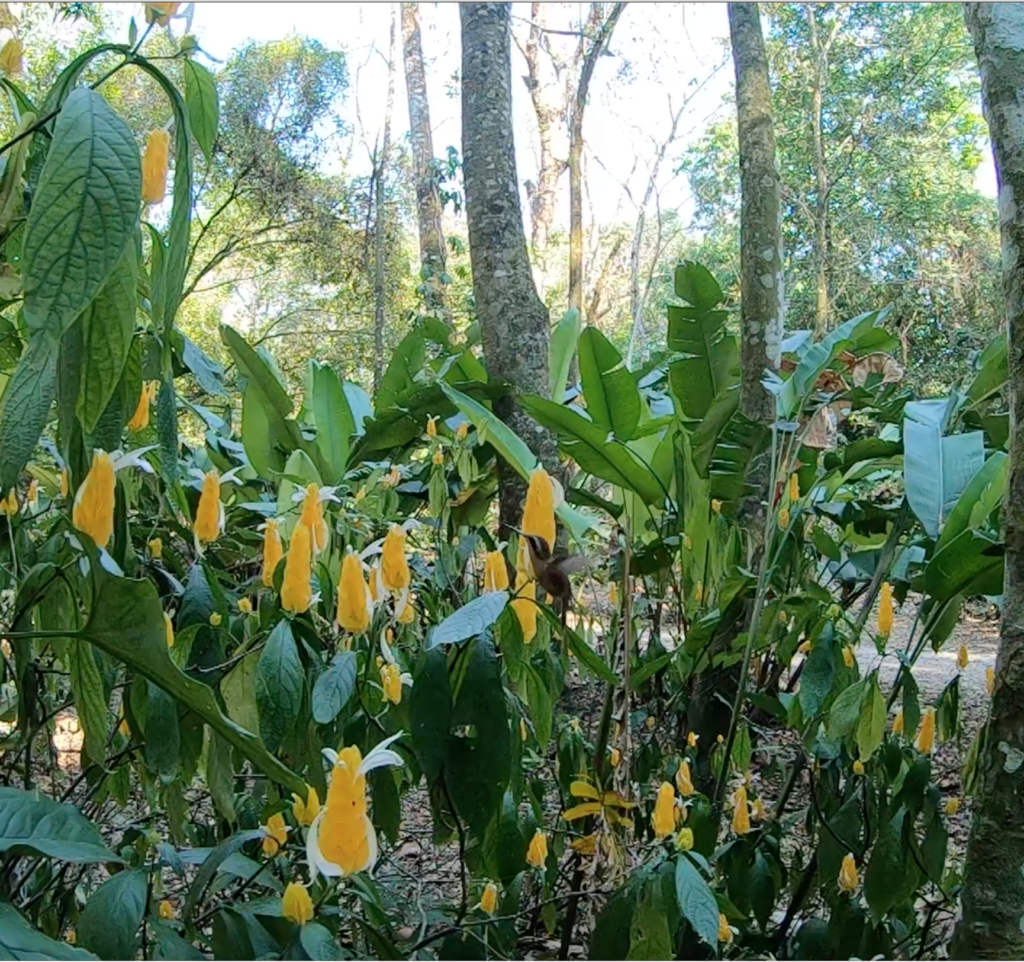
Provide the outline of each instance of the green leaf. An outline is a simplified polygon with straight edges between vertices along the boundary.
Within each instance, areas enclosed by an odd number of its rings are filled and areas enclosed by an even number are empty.
[[[990,343],[978,358],[977,364],[978,370],[965,394],[971,407],[975,406],[997,393],[1006,385],[1008,378],[1008,357],[1006,333],[1000,332]]]
[[[829,712],[827,724],[827,734],[829,739],[833,741],[840,741],[853,732],[861,716],[861,705],[867,684],[867,679],[863,679],[850,685],[839,694],[834,701]]]
[[[299,933],[302,947],[308,957],[315,962],[343,959],[349,957],[341,949],[328,929],[315,921],[311,921],[302,926]]]
[[[954,537],[933,554],[926,565],[924,575],[924,587],[927,594],[941,604],[961,594],[975,594],[998,595],[1003,591],[1004,549],[1000,541],[969,528]]]
[[[83,949],[51,939],[38,931],[9,904],[0,902],[0,956],[6,959],[28,962],[56,962],[66,960],[96,960],[96,956]]]
[[[317,432],[316,442],[328,473],[324,480],[326,484],[332,485],[337,483],[345,472],[350,450],[350,439],[355,432],[355,424],[342,383],[335,372],[330,368],[311,359],[310,366],[312,394],[311,405]]]
[[[744,773],[749,770],[752,757],[752,744],[749,729],[745,721],[740,721],[737,727],[736,734],[732,750],[732,764],[738,772]]]
[[[901,880],[905,879],[907,864],[911,859],[903,840],[903,827],[906,811],[901,808],[885,825],[873,848],[864,879],[864,895],[872,915],[878,923],[901,898]]]
[[[206,734],[204,778],[210,795],[219,814],[230,823],[236,823],[237,817],[234,801],[234,789],[235,781],[231,746],[212,729],[206,728]]]
[[[0,852],[37,855],[75,863],[108,862],[120,862],[119,858],[108,849],[95,826],[71,804],[61,804],[38,794],[9,787],[0,787]]]
[[[540,674],[530,663],[522,665],[522,674],[517,686],[521,697],[527,706],[541,751],[546,750],[551,734],[554,717],[554,706],[551,693]]]
[[[637,494],[648,504],[661,503],[665,498],[665,493],[653,472],[638,460],[630,449],[621,442],[609,437],[607,432],[569,408],[533,395],[521,397],[521,404],[538,422],[552,429],[560,436],[562,450],[576,461],[583,470]]]
[[[691,261],[685,261],[676,268],[674,276],[674,286],[675,294],[701,311],[710,311],[724,300],[723,291],[711,273],[701,264]]]
[[[224,369],[220,363],[214,361],[191,340],[182,334],[181,360],[185,367],[192,373],[202,390],[210,395],[227,397],[228,393],[223,384]]]
[[[219,870],[224,866],[228,859],[236,853],[246,844],[265,837],[264,829],[258,828],[238,832],[223,841],[206,855],[187,892],[182,915],[186,918],[191,918],[203,895]],[[301,796],[304,796],[307,787],[303,784]]]
[[[388,840],[393,845],[397,842],[401,818],[399,793],[394,774],[390,767],[386,766],[374,770],[367,776],[371,786],[372,808],[371,817],[374,825]]]
[[[750,902],[759,925],[764,932],[775,902],[776,892],[776,880],[767,858],[758,850],[755,854],[750,876]]]
[[[417,376],[422,370],[426,357],[427,335],[422,326],[416,326],[411,329],[394,350],[376,393],[374,400],[374,408],[378,414],[390,408],[398,407],[418,389]]]
[[[330,666],[317,678],[312,695],[312,713],[314,721],[318,724],[328,724],[334,720],[347,703],[355,689],[358,659],[355,651],[339,651],[332,659]]]
[[[481,595],[455,611],[434,628],[427,643],[428,650],[444,645],[454,644],[483,634],[498,618],[508,602],[509,596],[508,591],[496,591]]]
[[[0,490],[7,491],[17,484],[20,473],[35,450],[37,442],[45,426],[56,390],[58,353],[58,345],[50,335],[40,334],[30,340],[0,398]]]
[[[508,886],[524,867],[527,842],[520,827],[516,803],[511,793],[507,791],[503,798],[501,810],[489,827],[484,843],[484,855],[493,877],[503,885]]]
[[[477,838],[482,839],[491,820],[499,809],[510,777],[511,753],[508,717],[499,663],[493,647],[485,637],[474,640],[464,654],[465,664],[452,711],[452,729],[461,729],[465,734],[449,735],[446,765],[446,781],[456,810]]]
[[[57,120],[26,226],[22,256],[25,324],[32,333],[45,332],[58,340],[107,281],[128,245],[138,220],[141,185],[141,163],[133,135],[100,94],[86,88],[77,88],[68,97]]]
[[[211,159],[219,120],[219,104],[215,79],[210,71],[193,60],[187,59],[184,63],[185,97],[191,131],[209,163]]]
[[[570,308],[553,330],[549,344],[549,387],[553,400],[557,403],[562,403],[565,396],[567,378],[580,336],[581,321],[579,311],[575,308]]]
[[[92,894],[79,918],[76,930],[78,943],[105,960],[135,959],[138,941],[137,933],[145,912],[147,893],[147,872],[140,869],[123,871],[108,879]]]
[[[446,384],[440,383],[441,390],[475,426],[481,440],[491,444],[505,460],[527,481],[538,465],[537,458],[524,442],[494,414],[478,402]],[[566,503],[562,503],[556,510],[556,514],[576,539],[581,539],[593,525],[589,519]]]
[[[685,853],[681,853],[676,860],[675,882],[677,898],[680,910],[697,935],[710,946],[716,949],[718,941],[719,910],[714,894],[698,868]]]
[[[410,710],[412,741],[417,760],[430,783],[436,780],[442,769],[446,756],[447,742],[451,726],[452,705],[446,653],[440,647],[421,655],[410,696]]]
[[[685,417],[697,420],[703,419],[711,407],[714,400],[737,382],[739,374],[739,352],[736,338],[726,332],[726,311],[668,306],[668,349],[686,356],[669,365],[669,384]]]
[[[633,378],[624,363],[622,356],[598,328],[589,325],[583,332],[579,346],[579,363],[581,379],[588,412],[595,423],[604,430],[613,432],[620,440],[628,440],[633,437],[641,414],[641,398]]]
[[[220,330],[222,339],[238,366],[240,372],[257,393],[259,398],[268,412],[282,419],[286,418],[292,413],[293,403],[287,392],[270,367],[239,333],[223,324]]]
[[[264,773],[292,792],[305,794],[306,783],[269,753],[258,737],[234,723],[222,713],[212,689],[182,673],[171,660],[167,650],[162,605],[152,582],[113,577],[98,564],[93,563],[93,602],[88,621],[81,634],[106,653],[121,660],[148,680],[158,685],[195,713]]]
[[[303,667],[289,622],[283,619],[273,630],[261,654],[256,674],[256,702],[259,714],[261,735],[269,751],[276,751],[297,725],[301,713],[304,682]]]
[[[137,261],[135,242],[130,240],[110,277],[85,311],[81,319],[83,344],[82,371],[77,407],[77,412],[86,433],[92,433],[118,385],[130,348],[135,326]]]
[[[102,765],[106,757],[106,747],[110,714],[103,682],[92,648],[86,642],[76,639],[69,639],[68,662],[71,688],[79,721],[83,731],[85,752],[92,762]]]
[[[990,513],[1001,504],[1006,486],[1009,469],[1009,458],[1005,452],[999,451],[991,455],[969,481],[948,516],[936,544],[937,550],[942,548],[969,527],[978,527],[971,520],[978,515],[987,520]]]
[[[821,877],[832,884],[837,880],[843,859],[848,853],[861,854],[861,831],[862,827],[861,798],[855,794],[845,802],[835,813],[828,817],[828,826],[823,826],[818,834],[818,853]]]
[[[593,650],[580,635],[567,625],[562,626],[560,618],[548,607],[544,606],[540,610],[551,624],[553,630],[562,636],[567,646],[576,658],[597,677],[613,685],[619,684],[618,676],[608,666],[598,653]]]
[[[241,439],[247,456],[255,471],[263,478],[274,478],[284,470],[287,446],[283,449],[277,444],[277,437],[272,431],[270,416],[264,406],[259,390],[251,383],[246,385],[242,395],[241,430]]]
[[[835,672],[835,655],[831,630],[827,630],[814,642],[802,672],[798,696],[800,705],[805,719],[811,719],[826,701],[830,693]]]
[[[177,704],[171,696],[156,684],[148,683],[147,690],[145,717],[143,728],[146,741],[145,756],[147,766],[158,774],[165,784],[172,782],[179,772],[181,748],[181,734],[178,717]]]
[[[259,718],[255,699],[256,681],[260,652],[251,651],[242,658],[221,681],[220,690],[229,718],[243,729],[252,732],[259,731]]]
[[[872,675],[862,702],[856,735],[860,761],[867,761],[881,744],[884,736],[886,720],[886,700],[878,684],[877,675]]]
[[[662,960],[674,957],[673,942],[666,913],[658,903],[658,895],[656,882],[644,887],[642,894],[631,921],[629,950],[625,956],[626,960]]]

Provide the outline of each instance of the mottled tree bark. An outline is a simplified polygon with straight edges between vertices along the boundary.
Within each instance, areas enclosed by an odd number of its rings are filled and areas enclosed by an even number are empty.
[[[962,918],[954,935],[951,956],[963,959],[1024,959],[1024,876],[1021,869],[1024,864],[1024,769],[1018,760],[1024,748],[1024,4],[967,3],[964,11],[974,43],[982,79],[984,112],[989,126],[997,176],[1003,283],[1007,307],[1009,361],[1010,473],[1002,510],[1006,546],[1004,599],[1000,642],[995,671],[995,689],[978,757],[978,772],[962,894]]]
[[[549,396],[548,355],[550,332],[549,313],[537,294],[530,268],[519,196],[512,123],[510,3],[464,3],[460,5],[462,45],[462,114],[463,164],[473,289],[489,376],[508,382],[515,391]],[[551,470],[557,465],[557,445],[552,435],[533,421],[510,394],[496,402],[495,411],[531,448]],[[519,523],[526,487],[514,470],[499,458],[500,520],[503,529]]]
[[[741,174],[741,345],[742,359],[741,408],[748,417],[768,423],[774,418],[773,400],[761,383],[765,368],[779,366],[784,306],[780,193],[780,182],[776,164],[771,95],[767,63],[757,3],[729,3],[728,14],[735,69],[739,151]]]
[[[376,162],[376,171],[374,201],[375,216],[374,229],[374,295],[375,307],[374,330],[374,393],[378,390],[384,371],[385,289],[385,239],[386,217],[384,209],[386,179],[391,151],[391,120],[393,111],[396,46],[396,25],[393,11],[391,20],[388,67],[388,78],[382,147]]]
[[[414,168],[419,241],[426,308],[451,319],[441,278],[446,269],[446,251],[442,225],[442,210],[435,176],[432,169],[433,153],[432,132],[417,3],[401,3],[401,12],[404,61],[410,128],[410,141]]]
[[[828,37],[820,37],[813,5],[807,4],[805,8],[807,16],[814,70],[812,89],[812,144],[814,153],[816,194],[814,210],[814,235],[813,258],[815,282],[815,329],[820,336],[828,330],[830,303],[828,269],[828,209],[829,181],[824,149],[822,121],[824,90],[827,82],[829,53],[840,20],[835,21]]]

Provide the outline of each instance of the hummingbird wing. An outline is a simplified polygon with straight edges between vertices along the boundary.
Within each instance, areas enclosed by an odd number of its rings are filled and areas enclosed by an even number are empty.
[[[590,559],[585,556],[575,555],[558,561],[558,569],[567,576],[587,568],[590,564]]]

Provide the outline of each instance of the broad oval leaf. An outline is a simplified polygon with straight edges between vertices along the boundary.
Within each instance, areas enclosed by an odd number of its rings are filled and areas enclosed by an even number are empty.
[[[37,962],[60,962],[67,960],[96,960],[96,956],[86,950],[49,938],[36,929],[9,904],[0,902],[0,956],[7,959],[18,960],[33,960]]]
[[[106,756],[106,746],[110,717],[104,683],[91,646],[83,640],[71,638],[67,655],[71,688],[79,721],[84,735],[84,750],[90,761],[102,763]]]
[[[304,681],[304,672],[296,644],[288,620],[282,620],[272,631],[258,663],[256,677],[256,700],[260,724],[260,733],[268,749],[274,753],[297,724],[301,712]]]
[[[451,724],[452,702],[446,654],[442,648],[423,653],[419,661],[410,696],[410,709],[412,741],[417,760],[429,782],[434,782],[443,768]]]
[[[123,254],[138,221],[141,184],[141,162],[133,134],[102,97],[88,88],[77,88],[68,96],[58,117],[25,230],[22,260],[26,268],[23,278],[25,323],[31,332],[46,331],[58,339],[103,286]]]
[[[698,936],[712,947],[717,947],[718,939],[719,909],[714,894],[697,867],[686,854],[680,854],[677,859],[675,877],[676,892],[679,908]]]
[[[147,895],[147,874],[144,869],[119,872],[107,880],[93,893],[82,912],[76,928],[78,942],[104,960],[134,959],[137,951],[137,933],[145,911]]]
[[[208,161],[211,159],[219,121],[219,105],[216,82],[211,72],[193,60],[189,59],[184,62],[185,97],[191,131]]]
[[[549,385],[552,398],[558,403],[562,403],[565,396],[566,386],[573,356],[576,352],[580,334],[581,321],[579,311],[575,308],[570,308],[552,332],[549,344]]]
[[[312,713],[314,721],[319,724],[330,724],[348,701],[355,688],[357,668],[357,656],[355,651],[341,651],[335,655],[329,667],[318,677],[313,689],[312,698]]]
[[[311,392],[310,402],[317,432],[316,442],[324,463],[329,470],[324,480],[326,484],[336,484],[344,473],[349,456],[351,436],[356,433],[355,423],[343,385],[337,374],[330,367],[311,360],[309,381]]]
[[[55,858],[74,863],[119,862],[119,858],[107,847],[95,826],[71,804],[62,804],[40,795],[10,787],[0,787],[0,852],[12,852],[16,854],[31,854]]]
[[[507,591],[497,591],[481,595],[457,610],[433,629],[427,644],[428,650],[443,645],[457,643],[481,634],[496,621],[508,602],[509,596]]]
[[[621,440],[632,439],[641,415],[641,398],[635,382],[618,351],[598,328],[589,325],[580,337],[579,350],[580,375],[588,412],[595,423],[607,431],[611,431]]]
[[[46,334],[39,334],[31,339],[14,372],[0,396],[0,489],[6,491],[16,485],[21,471],[32,455],[45,425],[57,388],[58,347],[53,338]]]

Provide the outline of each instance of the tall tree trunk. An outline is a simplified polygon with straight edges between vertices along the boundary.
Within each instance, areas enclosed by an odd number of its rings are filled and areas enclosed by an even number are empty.
[[[728,14],[735,71],[739,152],[741,175],[741,295],[742,359],[741,408],[748,417],[769,424],[775,414],[772,397],[761,384],[765,368],[779,366],[784,309],[780,192],[780,183],[776,163],[771,94],[768,69],[757,3],[728,3]]]
[[[382,147],[376,166],[375,192],[374,255],[374,389],[375,395],[383,377],[384,369],[385,291],[385,243],[386,217],[384,208],[386,180],[389,162],[391,141],[391,122],[394,99],[394,84],[396,49],[396,19],[393,9],[390,32],[387,90]]]
[[[818,32],[816,16],[812,5],[807,3],[806,8],[814,67],[812,87],[812,136],[815,170],[816,196],[814,210],[814,229],[813,266],[815,278],[815,329],[819,335],[827,331],[830,305],[827,266],[828,222],[828,199],[829,187],[822,129],[822,118],[824,87],[827,82],[828,60],[830,42],[822,40]]]
[[[1002,254],[1002,278],[1007,307],[1009,363],[1010,474],[1001,512],[1006,546],[1004,599],[1000,642],[995,671],[995,688],[978,758],[978,772],[962,894],[962,918],[955,932],[951,955],[955,958],[1002,959],[1024,958],[1024,934],[1020,925],[1024,912],[1024,828],[1022,824],[1023,767],[1010,761],[1024,745],[1024,111],[1024,4],[967,3],[965,10],[981,73],[984,111],[989,127],[996,169]]]
[[[570,122],[570,140],[568,164],[570,184],[569,288],[568,293],[568,306],[582,313],[583,279],[582,182],[583,118],[589,92],[589,87],[597,61],[607,47],[613,31],[625,7],[626,3],[615,3],[606,18],[601,19],[599,4],[591,4],[590,24],[597,28],[597,33],[590,47],[584,55],[580,77],[575,93]]]
[[[417,3],[401,3],[401,17],[404,61],[410,128],[410,138],[415,180],[419,240],[425,302],[428,310],[439,313],[450,321],[450,312],[441,278],[446,269],[446,251],[443,233],[441,204],[432,165],[434,157],[428,97]]]
[[[549,396],[548,359],[550,332],[549,315],[534,286],[526,243],[519,194],[512,124],[510,3],[461,3],[460,8],[462,44],[462,115],[463,163],[470,255],[475,299],[489,375],[508,382],[516,391]],[[552,470],[557,465],[557,445],[552,435],[534,422],[520,407],[511,394],[495,402],[495,411]],[[512,468],[499,458],[500,520],[503,529],[519,523],[526,486]]]

